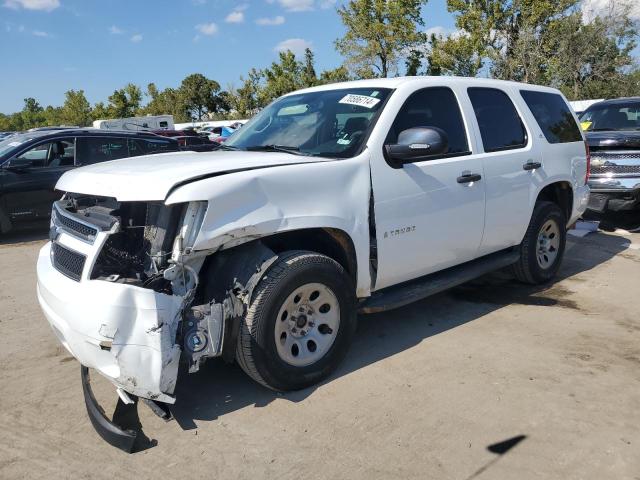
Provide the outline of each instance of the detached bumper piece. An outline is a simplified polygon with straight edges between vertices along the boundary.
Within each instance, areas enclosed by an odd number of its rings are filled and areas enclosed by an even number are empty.
[[[107,443],[128,453],[132,453],[138,433],[134,430],[130,429],[123,429],[108,419],[102,408],[97,402],[91,388],[89,372],[87,367],[81,366],[81,375],[84,398],[88,415],[93,426],[96,431]],[[126,405],[119,398],[116,410],[123,405],[129,408],[137,409],[137,403]]]
[[[104,411],[95,398],[91,387],[89,371],[87,367],[81,366],[81,378],[85,403],[88,415],[95,430],[106,442],[115,447],[128,453],[132,453],[144,450],[157,444],[156,440],[150,440],[142,431],[142,427],[140,423],[137,410],[138,402],[138,397],[128,394],[134,403],[126,404],[119,398],[113,416],[113,420],[109,420]],[[142,398],[144,404],[148,405],[155,414],[167,421],[173,418],[165,404]]]

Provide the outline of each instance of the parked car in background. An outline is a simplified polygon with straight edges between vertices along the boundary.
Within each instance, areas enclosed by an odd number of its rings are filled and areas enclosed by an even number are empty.
[[[591,174],[589,183],[591,191],[586,218],[595,218],[600,220],[605,228],[617,226],[636,227],[640,225],[640,97],[601,101],[591,106],[579,117],[591,151]]]
[[[84,168],[65,174],[56,186],[67,194],[56,204],[50,242],[41,249],[37,263],[37,295],[45,315],[63,346],[80,361],[85,402],[93,425],[108,442],[130,452],[137,434],[108,420],[92,395],[88,367],[96,370],[114,384],[123,406],[135,407],[137,396],[155,402],[173,403],[180,361],[194,373],[208,357],[234,361],[255,381],[274,390],[298,390],[322,381],[340,364],[356,334],[357,312],[370,313],[403,306],[498,268],[510,267],[520,281],[538,285],[553,279],[564,257],[567,227],[583,213],[588,199],[588,157],[585,141],[574,114],[560,92],[551,88],[498,80],[448,77],[406,77],[368,80],[325,85],[287,94],[266,107],[214,154],[166,154],[159,163],[140,158]]]
[[[55,184],[64,173],[77,167],[111,160],[179,150],[178,141],[149,133],[135,132],[115,132],[92,129],[49,129],[18,134],[12,136],[0,142],[0,233],[5,233],[14,227],[35,220],[49,218],[51,213],[51,203],[61,197],[61,193],[54,190]]]
[[[196,135],[197,136],[193,136],[171,137],[176,140],[180,146],[180,149],[186,151],[205,152],[217,150],[220,146],[220,144],[212,141],[205,137],[200,136]]]

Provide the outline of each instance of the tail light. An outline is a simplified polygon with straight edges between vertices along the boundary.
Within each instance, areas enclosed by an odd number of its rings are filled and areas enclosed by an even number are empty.
[[[591,168],[591,162],[590,149],[588,144],[586,140],[585,142],[586,158],[586,168],[585,181],[585,185],[587,184],[589,179]]]

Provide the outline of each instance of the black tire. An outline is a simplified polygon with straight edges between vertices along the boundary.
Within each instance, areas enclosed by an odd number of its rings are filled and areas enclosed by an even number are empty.
[[[530,223],[523,240],[519,247],[520,251],[520,257],[513,269],[518,280],[524,283],[533,284],[541,284],[550,281],[556,274],[562,262],[566,244],[566,218],[563,210],[554,203],[542,200],[535,205]],[[545,268],[540,265],[537,258],[538,244],[538,237],[542,227],[550,220],[557,224],[560,239],[555,260]]]
[[[355,290],[352,280],[341,265],[327,256],[307,251],[290,251],[280,254],[278,259],[269,269],[255,288],[247,313],[240,327],[236,353],[236,359],[243,370],[257,382],[273,390],[286,391],[302,389],[317,383],[327,377],[339,364],[345,356],[354,335],[356,327],[356,305]],[[286,299],[298,288],[308,283],[320,283],[329,288],[337,299],[340,309],[340,321],[338,331],[332,345],[323,356],[314,363],[306,366],[293,366],[283,360],[278,353],[276,345],[275,331],[278,314]]]

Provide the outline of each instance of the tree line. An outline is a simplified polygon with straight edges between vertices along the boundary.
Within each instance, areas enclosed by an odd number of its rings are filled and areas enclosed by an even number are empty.
[[[610,7],[591,16],[581,8],[582,0],[447,0],[447,10],[454,15],[456,30],[452,32],[427,34],[424,30],[423,12],[429,0],[352,0],[337,8],[337,12],[346,29],[344,36],[335,41],[335,47],[345,60],[342,66],[316,73],[313,51],[307,48],[301,60],[289,51],[280,53],[277,61],[262,69],[253,68],[235,85],[223,90],[218,82],[198,73],[187,76],[177,88],[158,89],[154,83],[148,84],[145,91],[131,83],[113,92],[107,103],[101,102],[91,105],[82,90],[68,90],[62,107],[41,106],[35,98],[26,98],[22,111],[7,115],[0,114],[0,130],[19,130],[48,125],[89,125],[93,120],[148,115],[172,114],[176,123],[205,119],[230,119],[250,117],[277,97],[297,89],[345,80],[395,76],[399,74],[480,76],[553,86],[560,89],[570,99],[607,98],[640,94],[640,67],[632,53],[637,44],[639,26],[630,13],[631,4],[620,0],[611,0]]]

